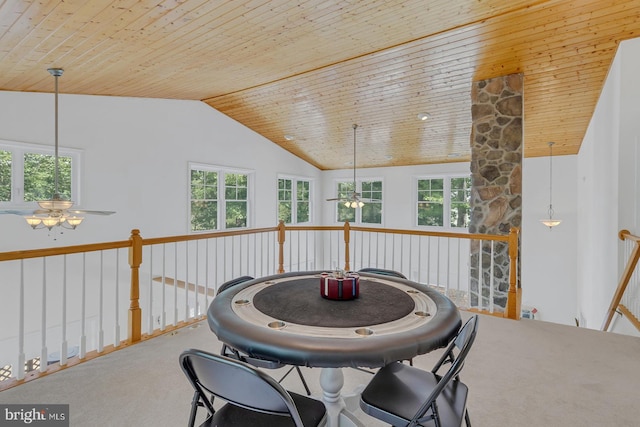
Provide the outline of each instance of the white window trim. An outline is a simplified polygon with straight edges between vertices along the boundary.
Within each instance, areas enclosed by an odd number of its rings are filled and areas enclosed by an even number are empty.
[[[218,228],[215,230],[205,230],[193,231],[191,225],[191,169],[205,170],[225,174],[229,173],[236,174],[243,174],[247,175],[247,222],[245,227],[239,227],[234,229],[250,228],[255,222],[253,205],[255,200],[254,193],[254,180],[255,172],[254,170],[192,162],[188,162],[187,175],[187,184],[188,188],[187,195],[187,229],[189,234],[198,234],[227,230],[226,225],[226,201],[224,198],[224,180],[218,175],[218,201],[220,204],[218,207],[217,217]]]
[[[383,195],[381,211],[381,224],[369,223],[362,223],[362,209],[358,207],[355,213],[355,220],[354,224],[370,226],[371,227],[384,227],[385,219],[385,183],[383,178],[379,177],[358,177],[356,180],[356,192],[362,194],[362,182],[369,182],[378,181],[382,182],[382,193]],[[344,179],[335,178],[333,184],[333,197],[338,197],[337,190],[338,183],[352,183],[354,179],[342,178]],[[334,210],[334,222],[338,224],[342,224],[342,222],[338,220],[338,208],[337,206],[338,202],[334,202],[336,203]]]
[[[313,224],[314,219],[313,210],[314,180],[309,177],[292,175],[282,174],[277,174],[276,183],[276,193],[279,191],[278,182],[280,179],[291,180],[296,187],[292,188],[292,221],[291,225],[302,224]],[[309,222],[298,222],[297,217],[297,181],[302,181],[309,182]],[[278,205],[280,201],[277,194],[276,195],[276,222],[278,222],[278,217],[279,213],[278,209]]]
[[[456,227],[451,227],[449,215],[451,208],[451,180],[457,178],[471,178],[470,174],[458,173],[451,173],[447,174],[438,174],[420,175],[414,176],[413,183],[412,195],[414,211],[414,227],[427,230],[454,230],[457,232],[463,232],[468,231],[468,228]],[[447,215],[443,219],[443,226],[434,226],[418,225],[418,213],[417,209],[418,201],[418,180],[428,180],[430,179],[443,179],[443,215]]]
[[[23,158],[25,153],[34,153],[55,156],[55,147],[53,146],[4,140],[0,139],[0,150],[12,152],[12,167],[11,174],[12,200],[8,202],[4,201],[0,201],[0,205],[4,208],[33,208],[37,206],[37,202],[25,202],[23,198],[24,196],[24,184],[23,180],[24,168]],[[58,153],[59,157],[72,157],[71,184],[71,197],[76,207],[81,205],[81,183],[83,156],[84,150],[58,146]]]

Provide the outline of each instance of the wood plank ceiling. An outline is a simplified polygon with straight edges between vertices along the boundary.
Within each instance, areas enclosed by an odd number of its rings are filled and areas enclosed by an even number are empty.
[[[53,92],[53,81],[45,68],[62,67],[66,71],[60,81],[61,93],[201,100],[323,170],[348,168],[353,155],[353,124],[357,122],[358,167],[410,165],[469,160],[471,81],[522,72],[525,78],[525,157],[548,155],[547,141],[555,141],[554,154],[577,154],[619,42],[640,35],[640,0],[402,0],[349,0],[339,1],[243,0],[223,1],[189,0],[22,1],[0,0],[0,90]],[[421,112],[431,116],[424,122],[417,119]]]

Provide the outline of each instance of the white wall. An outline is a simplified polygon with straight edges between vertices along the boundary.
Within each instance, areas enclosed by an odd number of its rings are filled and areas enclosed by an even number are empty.
[[[578,308],[581,319],[581,326],[597,329],[601,327],[619,279],[624,263],[620,256],[622,244],[617,238],[618,230],[627,229],[638,235],[638,159],[638,137],[640,133],[639,112],[640,86],[636,80],[640,72],[640,40],[623,41],[613,63],[579,153],[578,170],[578,244]],[[627,328],[620,322],[620,332]]]
[[[537,318],[541,320],[573,325],[577,316],[576,300],[577,290],[577,251],[576,242],[577,234],[576,179],[577,156],[553,156],[553,198],[554,218],[561,219],[562,223],[551,230],[539,222],[548,217],[549,195],[549,156],[525,159],[523,167],[523,222],[521,231],[522,285],[523,292],[522,305],[538,309]]]
[[[31,248],[128,239],[131,229],[139,227],[144,238],[188,233],[188,161],[255,170],[255,200],[253,225],[259,227],[275,226],[277,222],[276,194],[278,173],[306,176],[319,183],[320,171],[231,119],[201,102],[189,101],[67,95],[61,93],[59,101],[60,120],[59,145],[83,150],[81,207],[86,209],[115,210],[116,214],[108,217],[88,216],[77,231],[68,231],[55,242],[45,230],[31,231],[20,216],[0,215],[0,252]],[[0,139],[41,144],[52,147],[54,137],[53,94],[0,92]],[[313,212],[316,218],[321,214]]]

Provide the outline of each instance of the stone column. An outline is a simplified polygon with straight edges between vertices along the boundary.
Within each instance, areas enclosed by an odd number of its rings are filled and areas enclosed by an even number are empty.
[[[507,235],[511,227],[520,227],[522,214],[521,186],[522,174],[523,140],[523,74],[511,75],[473,82],[472,91],[471,173],[472,179],[470,233]],[[486,241],[481,249],[479,242],[473,240],[471,251],[470,279],[471,291],[470,299],[471,307],[488,309],[492,292],[494,310],[500,312],[505,310],[509,285],[509,259],[507,243],[495,242],[493,250],[493,268],[491,268],[491,243]]]

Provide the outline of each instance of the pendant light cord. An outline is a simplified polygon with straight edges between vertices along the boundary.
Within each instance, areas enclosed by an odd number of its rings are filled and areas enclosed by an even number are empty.
[[[54,75],[55,83],[55,137],[54,141],[55,145],[54,152],[55,167],[54,176],[54,198],[57,198],[59,195],[59,165],[58,142],[58,81],[59,75]]]
[[[353,142],[353,169],[354,167],[353,176],[353,186],[354,184],[353,190],[354,194],[355,194],[357,186],[356,185],[356,130],[358,126],[359,125],[355,124],[353,126],[354,131]]]
[[[549,167],[549,177],[550,175],[549,184],[549,196],[550,201],[549,206],[549,213],[550,219],[553,215],[552,200],[552,156],[553,158],[552,150],[553,142],[549,142],[550,151],[549,162],[550,166]]]

